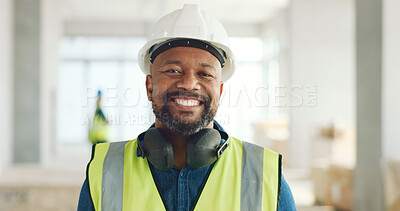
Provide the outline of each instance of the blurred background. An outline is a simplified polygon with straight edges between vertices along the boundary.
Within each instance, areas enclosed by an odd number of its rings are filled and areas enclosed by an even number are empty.
[[[298,210],[400,210],[400,38],[400,0],[270,0],[232,1],[210,0],[196,1],[166,0],[0,0],[0,210],[76,210],[80,188],[85,177],[85,169],[91,155],[89,132],[93,125],[96,108],[100,108],[107,123],[107,141],[133,140],[153,123],[154,117],[145,93],[145,77],[138,67],[137,52],[146,41],[146,36],[152,23],[171,11],[182,8],[184,3],[197,3],[202,9],[213,13],[225,26],[231,38],[231,47],[237,58],[237,72],[225,85],[220,107],[216,118],[230,135],[275,150],[283,155],[283,173],[293,192]],[[96,107],[100,89],[102,98]]]

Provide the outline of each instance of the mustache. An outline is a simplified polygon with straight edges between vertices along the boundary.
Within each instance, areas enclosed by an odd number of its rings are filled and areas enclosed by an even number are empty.
[[[175,97],[188,97],[195,98],[199,100],[204,102],[206,105],[210,103],[211,99],[209,97],[200,95],[200,94],[194,92],[190,92],[182,90],[178,90],[180,91],[168,92],[164,92],[162,96],[162,99],[165,104],[168,103],[168,99]]]

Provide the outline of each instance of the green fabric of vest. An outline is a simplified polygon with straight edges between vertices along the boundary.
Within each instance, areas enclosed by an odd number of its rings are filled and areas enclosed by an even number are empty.
[[[229,145],[222,155],[216,162],[202,191],[194,209],[199,210],[228,210],[232,211],[239,210],[259,210],[266,211],[277,210],[278,198],[280,183],[281,157],[277,152],[229,137]],[[93,158],[89,165],[88,176],[90,191],[95,209],[99,211],[120,210],[128,211],[135,210],[166,210],[159,194],[146,158],[137,157],[137,139],[127,142],[104,143],[96,145]]]

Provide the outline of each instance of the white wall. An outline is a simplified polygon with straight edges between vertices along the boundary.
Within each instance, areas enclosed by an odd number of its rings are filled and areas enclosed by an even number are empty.
[[[290,11],[291,53],[290,58],[290,86],[303,86],[296,91],[301,94],[303,101],[302,106],[294,106],[300,103],[293,97],[290,108],[290,138],[289,151],[291,156],[289,161],[291,166],[304,167],[310,166],[310,143],[317,127],[332,121],[338,121],[346,125],[353,125],[355,121],[355,83],[354,76],[355,72],[354,65],[354,16],[353,1],[349,0],[292,0]],[[309,106],[305,105],[307,99],[308,85],[316,85],[317,96],[316,105]]]
[[[12,10],[13,6],[11,0],[2,0],[0,3],[0,65],[0,132],[0,173],[9,163],[11,158],[12,124],[13,126],[12,117],[12,104],[13,98],[12,99],[13,78],[12,63],[13,55],[12,57],[13,37],[12,19],[13,14]]]
[[[400,52],[400,1],[396,0],[384,0],[383,3],[383,64],[382,89],[382,131],[383,151],[384,157],[400,159],[400,132],[399,128],[400,124]]]

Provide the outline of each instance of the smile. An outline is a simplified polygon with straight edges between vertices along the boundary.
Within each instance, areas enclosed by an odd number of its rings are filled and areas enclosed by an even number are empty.
[[[210,100],[208,97],[201,96],[200,94],[191,92],[185,92],[178,91],[174,92],[165,92],[163,95],[163,101],[167,106],[168,104],[173,107],[174,107],[180,111],[178,112],[188,111],[193,112],[199,110],[204,104],[207,108],[208,107]]]
[[[198,100],[192,99],[188,99],[176,98],[172,100],[174,101],[174,102],[179,105],[191,107],[197,106],[201,104],[202,103]]]

